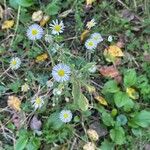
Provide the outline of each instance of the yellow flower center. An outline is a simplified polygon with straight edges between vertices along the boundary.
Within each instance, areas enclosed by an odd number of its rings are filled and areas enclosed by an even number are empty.
[[[65,71],[62,69],[61,68],[58,72],[58,75],[62,77],[65,75]]]
[[[12,60],[12,65],[16,65],[17,63],[17,61],[15,59],[13,62]]]
[[[38,31],[35,29],[32,30],[32,35],[37,35]]]
[[[40,98],[36,98],[35,104],[36,103],[38,105],[41,103],[41,99]]]
[[[89,44],[89,46],[93,46],[93,42],[89,42],[88,46]]]
[[[63,115],[65,119],[69,117],[69,115],[67,114],[65,114]]]
[[[54,29],[56,30],[54,31],[60,32],[61,28],[61,26],[59,25],[55,25]]]

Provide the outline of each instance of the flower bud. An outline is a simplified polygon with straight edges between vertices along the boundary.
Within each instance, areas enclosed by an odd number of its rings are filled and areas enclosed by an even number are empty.
[[[97,133],[94,129],[89,129],[88,128],[87,133],[89,137],[92,141],[97,141],[99,139],[99,135]]]
[[[95,146],[94,143],[90,142],[89,142],[83,146],[83,150],[95,150]]]

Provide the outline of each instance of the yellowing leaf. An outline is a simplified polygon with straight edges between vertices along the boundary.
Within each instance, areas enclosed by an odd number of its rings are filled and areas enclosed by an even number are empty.
[[[99,103],[105,106],[108,106],[108,104],[106,100],[102,97],[96,94],[94,98],[99,102],[101,102]]]
[[[36,62],[41,62],[45,61],[48,57],[48,55],[49,54],[45,53],[43,54],[42,54],[36,57]]]
[[[138,99],[139,97],[139,95],[137,91],[133,88],[128,88],[127,87],[126,92],[130,98],[134,99]]]
[[[44,16],[43,16],[42,20],[40,22],[40,26],[45,26],[46,23],[50,20],[50,16],[46,15]]]
[[[96,91],[95,87],[90,85],[86,85],[86,89],[87,89],[90,94],[91,92],[91,94],[96,92]]]
[[[88,30],[84,30],[84,31],[81,35],[80,40],[81,38],[81,42],[85,40],[85,39],[88,35],[90,31]]]
[[[14,24],[14,20],[8,20],[4,21],[4,23],[2,25],[2,29],[8,29],[12,28],[12,27]]]
[[[86,0],[86,5],[92,5],[93,2],[95,2],[95,0]]]
[[[22,109],[20,108],[21,102],[18,97],[14,96],[9,96],[8,99],[7,103],[9,107],[10,107],[16,111],[20,111]]]

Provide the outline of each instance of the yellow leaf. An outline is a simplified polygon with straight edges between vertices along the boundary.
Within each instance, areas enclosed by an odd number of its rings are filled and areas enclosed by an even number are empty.
[[[81,42],[85,40],[85,39],[88,35],[90,31],[88,30],[84,30],[84,31],[81,35],[80,40],[81,38]]]
[[[90,85],[86,85],[86,89],[87,89],[90,94],[91,92],[91,94],[96,92],[96,91],[95,87]]]
[[[20,108],[21,102],[18,97],[14,96],[9,96],[8,99],[7,103],[9,107],[10,107],[16,111],[20,111],[22,109]]]
[[[92,5],[93,2],[95,2],[95,0],[86,0],[86,5]]]
[[[12,27],[14,24],[14,20],[8,20],[4,21],[4,23],[2,25],[2,29],[8,29],[12,28]]]
[[[97,94],[94,98],[98,101],[101,102],[99,103],[105,106],[108,106],[108,104],[106,100],[102,97],[98,95]]]
[[[36,62],[41,62],[45,61],[48,57],[48,55],[49,54],[45,53],[43,54],[42,54],[36,57]]]
[[[44,16],[43,16],[42,20],[40,22],[40,26],[45,26],[46,23],[50,20],[50,16],[46,15]]]
[[[133,88],[128,88],[127,87],[126,92],[130,98],[134,99],[134,100],[139,98],[139,95],[137,91]]]

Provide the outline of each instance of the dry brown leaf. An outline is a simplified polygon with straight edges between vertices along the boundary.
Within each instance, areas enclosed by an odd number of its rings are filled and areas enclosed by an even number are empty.
[[[14,24],[14,20],[8,20],[4,21],[2,25],[2,29],[8,29],[12,28]]]
[[[20,99],[18,97],[14,96],[9,96],[7,102],[8,106],[16,111],[20,111],[22,109],[20,107],[21,103]]]
[[[86,39],[89,34],[90,31],[88,30],[84,30],[83,33],[82,32],[80,39],[82,43],[85,39]]]
[[[45,53],[43,54],[42,54],[36,57],[36,62],[41,62],[45,61],[48,57],[48,55],[49,54]]]
[[[48,21],[50,20],[50,16],[46,15],[44,16],[43,16],[42,20],[40,22],[40,26],[45,26]]]

